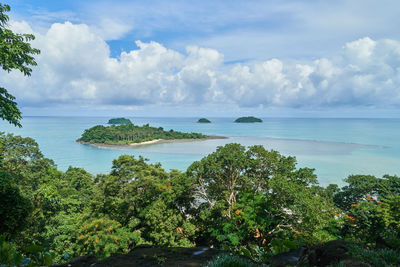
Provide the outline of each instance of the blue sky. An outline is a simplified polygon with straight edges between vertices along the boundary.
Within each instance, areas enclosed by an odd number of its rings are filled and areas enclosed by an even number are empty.
[[[397,28],[400,23],[399,13],[400,1],[375,1],[365,0],[343,1],[130,1],[26,1],[14,0],[6,2],[11,6],[11,28],[18,32],[32,32],[38,37],[33,44],[43,50],[38,59],[39,65],[30,78],[24,78],[17,74],[0,73],[0,80],[16,97],[25,115],[45,115],[50,111],[62,115],[79,113],[108,115],[130,113],[164,115],[209,115],[217,112],[226,116],[244,113],[265,116],[336,116],[399,116],[398,108],[400,103],[399,84],[400,51],[399,47],[400,33]],[[25,88],[31,78],[30,92]],[[29,80],[20,84],[21,79]]]

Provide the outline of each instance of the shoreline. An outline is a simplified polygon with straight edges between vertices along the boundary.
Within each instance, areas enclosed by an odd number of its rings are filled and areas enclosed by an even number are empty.
[[[224,136],[207,136],[209,137],[194,139],[189,138],[179,139],[155,139],[153,140],[136,143],[124,144],[111,144],[97,143],[93,143],[81,141],[75,141],[81,144],[90,145],[98,147],[130,147],[143,146],[157,144],[171,143],[190,142],[202,141],[218,139],[228,139],[228,137]]]

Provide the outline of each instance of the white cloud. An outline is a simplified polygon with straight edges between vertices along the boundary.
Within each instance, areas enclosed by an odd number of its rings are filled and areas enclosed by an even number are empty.
[[[101,18],[98,23],[92,26],[94,32],[101,36],[104,40],[116,40],[122,37],[132,30],[133,30],[133,26],[125,22],[112,18]]]
[[[16,1],[12,6],[12,17],[28,20],[35,30],[44,33],[43,28],[49,28],[52,23],[68,21],[87,24],[92,30],[106,40],[124,40],[120,43],[114,42],[115,50],[125,49],[127,40],[156,40],[171,48],[183,51],[187,45],[196,45],[215,49],[224,54],[226,60],[233,61],[246,59],[265,60],[272,58],[309,58],[326,57],[327,53],[331,53],[348,41],[368,36],[375,40],[386,38],[400,40],[400,32],[397,28],[400,22],[399,10],[400,2],[391,0],[349,0],[326,1],[292,0],[281,1],[277,0],[261,1],[257,0],[237,1],[174,1],[152,0],[143,1],[113,0],[57,1],[57,4],[48,4],[55,1]]]
[[[119,59],[112,58],[107,44],[101,36],[85,24],[74,24],[67,22],[53,24],[45,34],[35,33],[37,39],[31,44],[43,52],[37,57],[38,67],[35,67],[31,77],[25,77],[17,71],[10,73],[0,72],[0,83],[17,97],[18,103],[25,107],[33,106],[68,105],[79,107],[84,106],[121,105],[129,108],[144,105],[191,105],[197,108],[203,104],[227,105],[241,107],[283,107],[288,108],[340,106],[389,107],[396,107],[400,105],[400,43],[394,40],[373,40],[367,37],[345,44],[339,54],[309,62],[286,63],[279,59],[229,65],[224,65],[224,57],[219,51],[189,45],[184,53],[169,49],[156,42],[136,42],[138,49],[121,53]],[[12,22],[13,30],[20,32],[33,32],[26,22]]]
[[[348,43],[344,46],[345,54],[348,58],[348,60],[357,63],[363,63],[368,62],[371,58],[374,52],[374,50],[376,46],[376,42],[370,39],[369,37],[364,37],[366,38],[359,39],[359,40]]]
[[[14,20],[10,21],[10,24],[12,28],[13,32],[22,34],[24,33],[28,34],[32,34],[34,33],[32,29],[29,24],[25,21],[12,21]]]

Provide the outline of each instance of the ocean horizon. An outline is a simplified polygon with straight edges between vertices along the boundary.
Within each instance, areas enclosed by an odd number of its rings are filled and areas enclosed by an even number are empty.
[[[65,171],[70,166],[83,168],[94,174],[107,173],[111,170],[112,160],[123,154],[146,157],[152,163],[160,162],[165,170],[176,169],[183,171],[192,163],[213,152],[217,147],[230,143],[239,143],[245,146],[262,145],[267,149],[276,150],[286,156],[295,156],[299,167],[305,167],[314,168],[321,185],[325,186],[332,183],[343,184],[343,179],[352,174],[369,174],[379,176],[386,174],[395,175],[400,174],[400,119],[392,118],[263,118],[263,123],[234,123],[234,117],[208,117],[213,122],[209,124],[196,123],[198,118],[190,117],[177,118],[171,117],[125,117],[131,119],[133,123],[138,125],[149,124],[156,127],[162,127],[166,130],[172,129],[184,132],[200,132],[208,135],[225,136],[229,138],[187,142],[163,143],[132,147],[98,147],[76,143],[76,141],[86,129],[99,124],[106,125],[110,117],[34,116],[25,116],[22,121],[23,128],[17,128],[3,121],[0,122],[0,131],[33,138],[37,141],[42,152],[45,156],[53,160],[60,170]]]

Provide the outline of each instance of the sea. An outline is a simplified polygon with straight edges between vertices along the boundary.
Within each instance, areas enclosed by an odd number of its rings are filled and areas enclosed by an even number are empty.
[[[264,123],[234,123],[235,118],[208,118],[213,122],[209,124],[197,124],[197,118],[163,118],[127,117],[136,125],[150,124],[150,126],[163,127],[165,131],[171,129],[184,132],[199,132],[209,135],[224,136],[229,138],[187,142],[166,143],[132,147],[112,147],[102,148],[77,143],[76,141],[86,129],[96,125],[107,125],[109,117],[38,117],[24,117],[22,121],[22,128],[12,126],[4,121],[0,121],[0,132],[4,132],[34,138],[45,156],[54,160],[60,170],[65,171],[70,166],[83,168],[93,174],[107,173],[111,171],[112,161],[123,154],[146,157],[150,163],[160,162],[165,170],[176,169],[184,171],[194,162],[215,151],[218,146],[222,146],[228,143],[238,143],[244,146],[261,145],[270,150],[277,150],[283,155],[296,157],[299,167],[306,167],[315,169],[320,185],[325,186],[332,183],[344,185],[343,179],[354,174],[368,174],[380,177],[385,174],[394,175],[400,175],[400,119],[300,118],[262,118]]]

